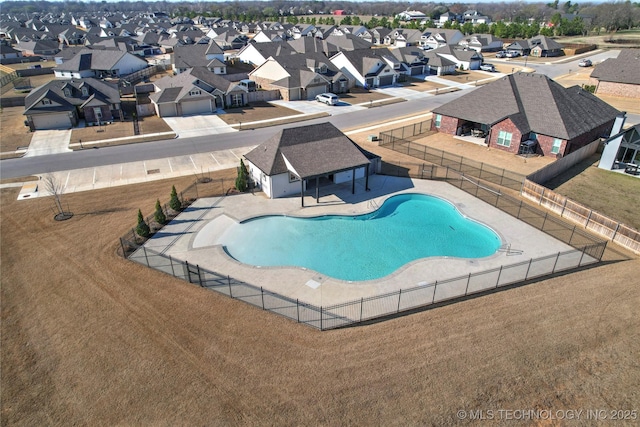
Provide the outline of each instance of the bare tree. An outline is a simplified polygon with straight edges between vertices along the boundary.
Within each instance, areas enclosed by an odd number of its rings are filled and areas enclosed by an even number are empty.
[[[69,219],[73,216],[73,213],[69,211],[68,206],[66,210],[64,209],[62,201],[62,195],[64,192],[64,185],[52,174],[48,174],[41,177],[41,180],[44,188],[53,198],[55,206],[55,211],[54,219],[58,221]]]

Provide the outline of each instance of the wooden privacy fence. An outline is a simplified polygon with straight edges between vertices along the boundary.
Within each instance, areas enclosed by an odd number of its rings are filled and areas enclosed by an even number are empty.
[[[640,232],[630,227],[592,210],[545,187],[527,179],[524,183],[521,191],[521,195],[556,213],[560,216],[573,222],[582,225],[586,229],[604,237],[636,253],[640,253]]]

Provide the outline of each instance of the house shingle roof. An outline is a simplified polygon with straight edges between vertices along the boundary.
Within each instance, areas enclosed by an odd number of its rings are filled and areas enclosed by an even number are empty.
[[[519,73],[507,76],[454,100],[435,109],[434,113],[489,125],[493,125],[509,117],[523,133],[531,131],[541,134],[563,139],[570,140],[614,119],[620,112],[595,96],[577,86],[565,88],[543,75],[524,73]]]
[[[622,49],[617,58],[610,58],[597,65],[591,73],[591,77],[595,78],[601,81],[630,84],[640,84],[640,49]]]
[[[345,135],[329,122],[318,124],[284,129],[245,155],[244,157],[269,176],[277,175],[288,171],[284,158],[291,164],[300,178],[304,179],[350,169],[363,166],[369,163],[368,159],[358,147]]]
[[[59,110],[62,111],[72,110],[75,106],[81,106],[87,102],[88,98],[98,99],[106,104],[120,104],[120,94],[116,85],[92,78],[83,78],[85,79],[63,80],[54,80],[47,83],[32,90],[25,98],[25,114],[46,113],[53,111],[55,107],[48,106],[44,107],[37,106],[38,102],[44,98],[48,98],[60,104]],[[82,97],[82,87],[85,86],[89,88],[88,96]],[[65,86],[71,89],[71,96],[65,96],[64,90]]]

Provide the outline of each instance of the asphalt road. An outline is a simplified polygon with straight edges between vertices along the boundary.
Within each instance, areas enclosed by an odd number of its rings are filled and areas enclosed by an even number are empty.
[[[242,147],[260,143],[276,133],[282,128],[300,126],[301,122],[258,129],[200,137],[173,139],[127,145],[89,149],[60,154],[1,160],[0,165],[0,175],[2,179],[92,167],[163,158]],[[472,90],[468,89],[430,97],[425,99],[410,101],[302,122],[305,125],[329,121],[342,130],[357,128],[387,121],[394,118],[427,112]]]

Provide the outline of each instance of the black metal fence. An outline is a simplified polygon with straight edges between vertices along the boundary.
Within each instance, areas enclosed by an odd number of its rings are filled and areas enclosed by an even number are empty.
[[[431,134],[425,126],[407,126],[380,133],[380,146],[423,160],[432,164],[450,168],[466,175],[487,181],[500,186],[519,191],[525,179],[525,176],[500,168],[427,146],[411,141],[417,137],[423,138]]]
[[[399,164],[397,169],[411,177],[442,180],[461,189],[542,231],[572,246],[573,250],[503,266],[486,271],[401,289],[395,292],[325,307],[321,307],[285,296],[188,263],[145,247],[133,230],[121,239],[122,251],[128,259],[217,292],[319,329],[332,329],[362,322],[465,297],[469,295],[486,292],[599,262],[603,256],[607,243],[560,219],[501,192],[487,183],[474,180],[464,174],[447,167],[419,164]],[[223,196],[225,191],[214,192],[214,188],[225,188],[225,183],[223,179],[216,187],[194,184],[179,194],[185,204],[198,197]],[[500,248],[509,255],[511,247]]]

